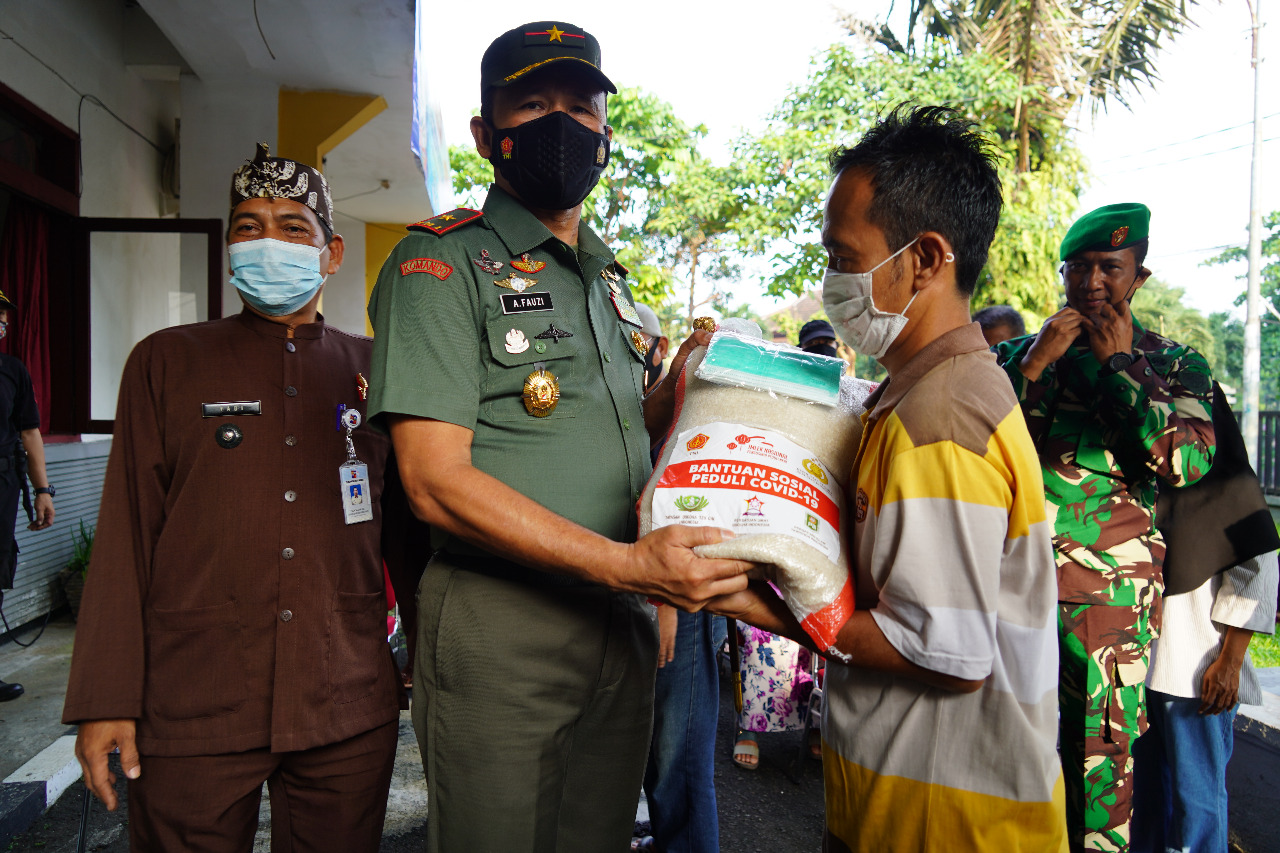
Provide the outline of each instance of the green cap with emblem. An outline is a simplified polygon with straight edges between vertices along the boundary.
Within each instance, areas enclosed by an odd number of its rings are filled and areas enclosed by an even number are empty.
[[[601,60],[600,47],[596,38],[582,29],[566,22],[544,21],[524,25],[508,31],[494,40],[483,55],[481,67],[482,87],[506,87],[530,73],[551,63],[569,60],[579,67],[607,92],[616,94],[617,88],[600,69]]]
[[[1079,218],[1068,231],[1060,247],[1060,260],[1064,261],[1084,251],[1113,251],[1126,248],[1148,238],[1151,212],[1146,205],[1139,203],[1120,203],[1100,207]]]

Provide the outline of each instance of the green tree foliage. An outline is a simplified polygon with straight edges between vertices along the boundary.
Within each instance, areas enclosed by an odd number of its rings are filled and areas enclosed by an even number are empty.
[[[1031,171],[1035,136],[1060,124],[1082,99],[1094,110],[1112,99],[1127,105],[1127,97],[1158,80],[1154,62],[1159,49],[1189,25],[1188,8],[1194,0],[1090,0],[1071,2],[1060,0],[911,0],[907,41],[905,48],[884,28],[861,26],[881,42],[912,53],[916,31],[923,32],[926,43],[944,39],[964,55],[979,51],[996,58],[1023,85],[1014,110],[1018,172]]]
[[[798,294],[819,284],[826,259],[818,241],[823,201],[830,183],[828,156],[836,146],[854,143],[885,112],[903,101],[951,105],[986,134],[997,151],[1006,205],[988,263],[978,284],[977,302],[1010,304],[1037,321],[1056,309],[1056,251],[1073,215],[1085,172],[1083,159],[1061,124],[1037,136],[1031,170],[1019,175],[1013,167],[1017,143],[1015,109],[1029,89],[996,58],[978,50],[963,55],[941,41],[927,44],[914,54],[848,42],[834,45],[816,60],[807,81],[792,90],[761,133],[741,139],[735,150],[735,167],[742,176],[744,204],[740,231],[746,251],[772,255],[773,277],[766,286],[771,295]]]
[[[1183,288],[1172,286],[1152,277],[1135,293],[1131,305],[1133,314],[1145,328],[1173,340],[1193,347],[1204,356],[1217,376],[1222,357],[1220,346],[1213,322],[1198,311],[1184,304],[1181,300],[1185,292]]]
[[[1264,265],[1260,271],[1260,292],[1263,308],[1260,318],[1261,337],[1260,380],[1260,408],[1266,410],[1280,409],[1280,211],[1273,211],[1264,218],[1265,232],[1261,242],[1261,253]],[[1217,326],[1219,347],[1223,355],[1221,369],[1215,364],[1215,374],[1222,382],[1225,375],[1238,390],[1242,387],[1244,323],[1225,312],[1212,314],[1209,320]],[[1206,261],[1204,265],[1218,265],[1247,260],[1247,250],[1242,247],[1229,249]],[[1234,302],[1238,306],[1244,305],[1246,297],[1242,274],[1241,291]]]

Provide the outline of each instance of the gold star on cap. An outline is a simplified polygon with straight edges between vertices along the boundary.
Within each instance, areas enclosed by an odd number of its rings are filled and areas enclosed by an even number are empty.
[[[563,43],[561,36],[563,35],[565,31],[560,30],[554,25],[547,31],[547,33],[550,42],[558,42]]]

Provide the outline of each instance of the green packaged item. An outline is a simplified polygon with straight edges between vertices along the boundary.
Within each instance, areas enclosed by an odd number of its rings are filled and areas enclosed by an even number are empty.
[[[696,373],[698,378],[718,384],[752,389],[831,406],[837,405],[845,363],[842,359],[810,353],[785,345],[771,343],[732,333],[726,333],[722,330],[715,335]]]

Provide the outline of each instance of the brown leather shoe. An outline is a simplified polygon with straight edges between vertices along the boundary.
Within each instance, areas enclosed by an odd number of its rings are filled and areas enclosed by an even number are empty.
[[[13,683],[7,683],[0,680],[0,702],[10,701],[19,697],[25,692],[21,684]]]

